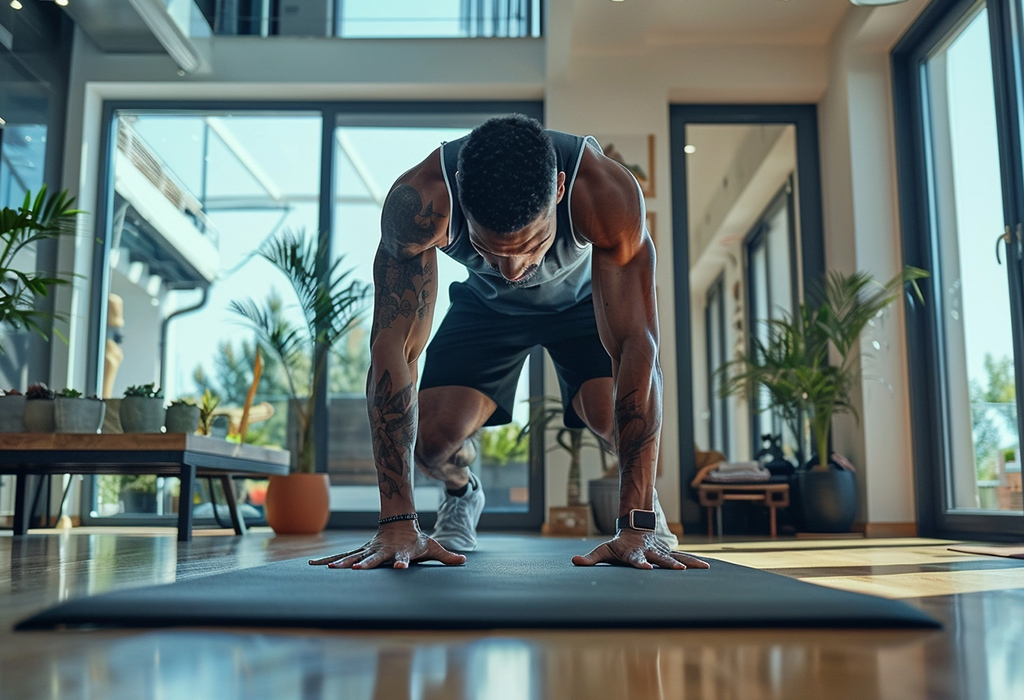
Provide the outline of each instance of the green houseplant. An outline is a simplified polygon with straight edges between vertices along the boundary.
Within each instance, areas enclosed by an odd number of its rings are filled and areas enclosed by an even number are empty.
[[[185,397],[172,401],[166,411],[165,425],[168,433],[179,433],[192,434],[196,432],[200,425],[200,408],[193,399]]]
[[[125,433],[158,433],[163,430],[166,414],[162,390],[156,387],[154,382],[142,385],[134,385],[127,388],[120,403],[119,414],[121,425]]]
[[[607,474],[609,470],[606,460],[607,452],[595,434],[587,428],[570,428],[563,424],[563,406],[560,398],[552,396],[530,398],[531,414],[529,422],[520,432],[519,439],[538,432],[549,431],[554,433],[556,444],[547,450],[548,452],[562,450],[568,455],[570,463],[567,479],[567,512],[572,513],[574,509],[586,509],[581,499],[581,456],[584,448],[590,447],[597,448],[601,455],[603,471]],[[605,528],[606,523],[604,499],[591,498],[591,505],[594,511],[595,522],[601,532],[609,532]],[[618,481],[616,477],[614,491],[614,502],[611,506],[611,511],[618,511]],[[549,516],[549,522],[555,522],[564,517],[553,507]],[[614,520],[617,512],[611,516],[610,532],[614,533]],[[586,520],[582,528],[585,532]],[[591,488],[591,495],[595,491]]]
[[[72,388],[65,388],[55,398],[54,412],[56,432],[61,433],[83,433],[94,434],[98,432],[103,423],[106,406],[104,401],[96,397],[84,397],[80,391]]]
[[[722,396],[750,394],[762,386],[768,391],[768,408],[774,410],[789,423],[795,434],[802,434],[805,420],[809,423],[815,451],[811,461],[811,472],[829,474],[829,449],[833,416],[849,412],[858,417],[850,395],[862,375],[857,349],[860,336],[865,327],[909,287],[920,301],[924,301],[916,281],[929,276],[926,271],[909,266],[882,285],[863,271],[848,275],[836,272],[829,273],[821,289],[811,294],[808,302],[801,303],[795,313],[768,321],[768,340],[753,336],[750,351],[718,369]],[[846,484],[841,517],[832,518],[837,522],[814,529],[821,531],[848,530],[855,514],[856,498],[852,474],[844,472],[839,478]],[[815,498],[801,487],[801,503],[808,521],[807,510],[826,497],[824,493]],[[825,482],[825,478],[811,477],[815,481]]]
[[[19,269],[19,257],[40,243],[74,231],[75,220],[80,211],[73,208],[74,199],[65,190],[48,196],[44,185],[35,196],[27,191],[22,205],[16,208],[4,207],[0,212],[0,330],[33,331],[48,340],[47,322],[55,319],[64,320],[63,316],[36,308],[36,300],[47,296],[54,287],[67,284],[68,280]],[[6,351],[0,343],[0,355]],[[53,328],[54,333],[61,337],[60,332]]]
[[[283,273],[292,288],[299,313],[296,319],[288,313],[280,298],[272,292],[261,303],[250,299],[231,302],[230,309],[243,318],[254,331],[261,346],[278,361],[286,374],[290,406],[295,418],[293,469],[298,472],[287,477],[271,477],[267,495],[266,512],[268,523],[280,534],[319,532],[325,525],[329,514],[327,474],[315,474],[316,454],[313,434],[318,394],[326,379],[327,357],[339,340],[356,327],[365,309],[370,290],[369,284],[351,279],[352,270],[342,270],[343,256],[332,262],[326,249],[319,246],[317,238],[300,231],[287,230],[259,249],[259,255]]]

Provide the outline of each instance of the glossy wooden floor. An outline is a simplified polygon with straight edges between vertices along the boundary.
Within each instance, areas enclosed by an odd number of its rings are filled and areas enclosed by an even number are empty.
[[[718,542],[688,538],[686,550],[827,585],[905,599],[945,622],[943,631],[742,630],[642,631],[506,631],[486,633],[341,633],[306,631],[232,630],[11,632],[15,621],[63,599],[127,587],[173,581],[335,551],[363,540],[357,533],[331,532],[319,537],[277,537],[257,529],[242,539],[220,533],[177,544],[173,530],[115,532],[81,528],[60,534],[46,530],[18,538],[0,534],[0,698],[175,700],[291,699],[418,700],[478,698],[490,700],[672,698],[705,698],[713,700],[898,698],[902,700],[961,698],[972,700],[1024,698],[1024,561],[948,552],[948,542],[929,540],[885,540]]]

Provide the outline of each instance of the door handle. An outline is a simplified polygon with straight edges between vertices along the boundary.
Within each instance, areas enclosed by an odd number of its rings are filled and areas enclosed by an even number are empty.
[[[1012,235],[1010,225],[1005,225],[1005,232],[998,237],[996,243],[996,253],[997,263],[1001,265],[1002,261],[1000,257],[1000,243],[1010,244],[1012,240]],[[1020,226],[1018,223],[1018,237],[1020,234]]]

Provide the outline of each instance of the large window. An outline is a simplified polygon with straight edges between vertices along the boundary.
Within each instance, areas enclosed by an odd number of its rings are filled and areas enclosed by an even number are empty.
[[[382,105],[370,110],[362,104],[347,110],[334,104],[275,108],[194,106],[189,109],[111,105],[104,276],[97,287],[103,299],[96,315],[103,318],[95,353],[95,383],[110,400],[107,430],[116,431],[117,400],[128,386],[153,383],[163,387],[166,399],[200,398],[208,391],[220,399],[212,435],[226,437],[237,434],[242,407],[253,379],[257,348],[264,364],[245,441],[269,447],[295,448],[300,403],[309,399],[312,349],[287,366],[258,342],[252,323],[237,311],[237,303],[252,300],[274,324],[305,324],[295,294],[284,275],[259,254],[266,244],[290,232],[333,256],[355,281],[372,287],[372,261],[378,242],[381,210],[392,181],[446,141],[458,138],[488,117],[508,111],[538,111],[527,104],[420,108],[416,105]],[[334,525],[370,525],[380,505],[365,402],[365,379],[369,362],[370,293],[362,320],[329,352],[326,394],[315,399],[326,419],[316,422],[317,468],[331,475]],[[529,440],[508,449],[484,451],[475,468],[489,492],[483,525],[523,525],[540,514],[540,462],[530,459]],[[92,517],[128,522],[169,516],[179,509],[176,478],[105,476],[94,479]],[[465,268],[440,254],[436,329],[447,309],[447,284],[465,277]],[[265,494],[264,482],[246,481],[235,484],[246,517],[258,523]],[[428,522],[441,497],[440,485],[417,475],[417,505]],[[526,424],[531,369],[521,376],[517,425]],[[193,506],[194,517],[217,517],[204,482]],[[505,445],[517,427],[486,429],[484,445]]]
[[[795,306],[797,283],[793,261],[796,229],[794,221],[793,189],[791,180],[773,200],[747,237],[747,259],[748,323],[752,343],[755,337],[765,344],[769,341],[770,321],[780,320],[792,314]],[[752,427],[752,454],[756,454],[762,443],[762,435],[782,435],[781,446],[786,456],[793,459],[808,458],[803,452],[801,438],[802,426],[791,426],[776,412],[769,410],[770,400],[767,389],[762,385],[753,398],[755,404],[751,413]]]
[[[1021,498],[1019,384],[1021,379],[1024,285],[1021,223],[1024,211],[1019,120],[1021,23],[1019,0],[993,0],[986,2],[937,2],[925,13],[895,52],[903,193],[905,262],[930,269],[933,274],[924,308],[911,308],[909,339],[915,413],[915,450],[923,530],[945,534],[964,532],[1024,532],[1024,505]]]

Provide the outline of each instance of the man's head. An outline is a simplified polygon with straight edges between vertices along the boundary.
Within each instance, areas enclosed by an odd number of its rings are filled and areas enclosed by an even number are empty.
[[[554,148],[549,137],[536,120],[519,114],[490,119],[474,130],[460,151],[458,163],[458,182],[460,201],[468,216],[471,241],[486,261],[512,283],[523,284],[538,268],[541,260],[553,242],[556,224],[555,207],[564,192],[564,173],[558,172]]]

